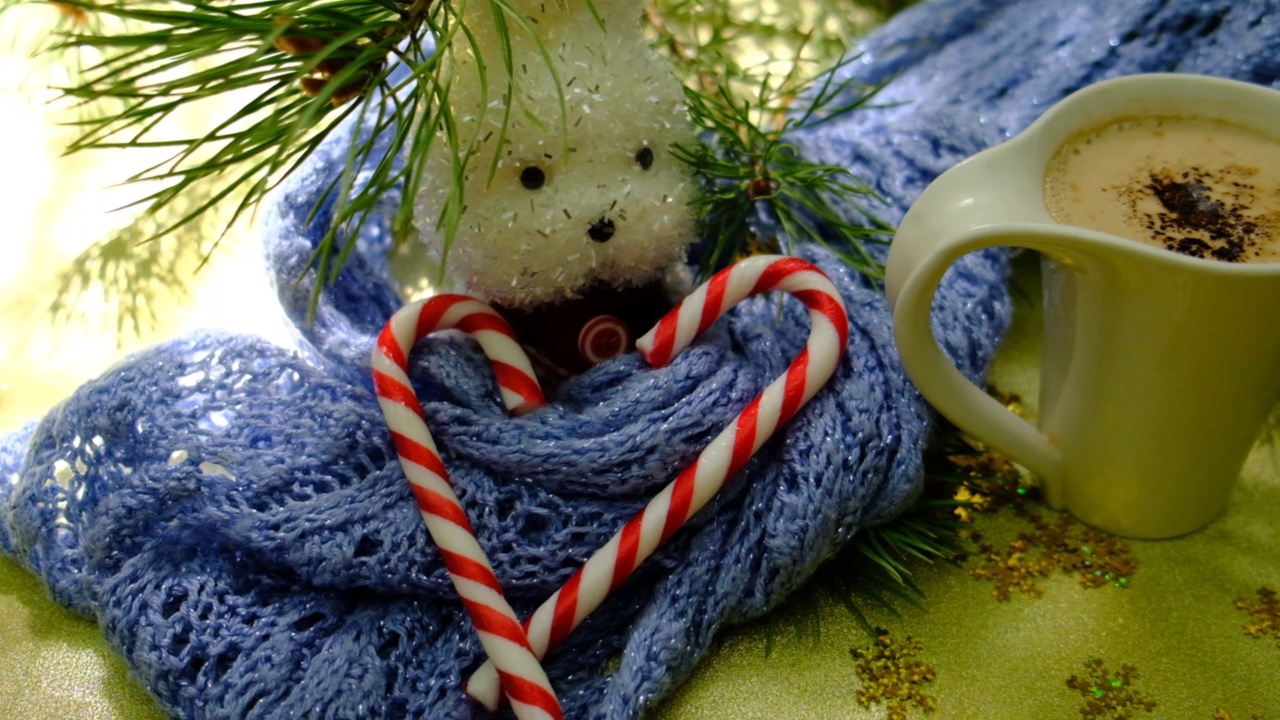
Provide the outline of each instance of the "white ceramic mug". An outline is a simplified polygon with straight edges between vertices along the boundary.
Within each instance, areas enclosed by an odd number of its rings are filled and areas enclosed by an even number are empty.
[[[1202,527],[1220,512],[1263,423],[1280,394],[1280,263],[1237,264],[1195,258],[1102,233],[1057,223],[1050,217],[1043,198],[1045,168],[1055,151],[1074,134],[1125,116],[1173,115],[1221,119],[1271,134],[1280,126],[1280,92],[1244,83],[1191,75],[1157,74],[1122,77],[1087,87],[1060,102],[1016,138],[965,160],[932,183],[907,213],[893,243],[887,265],[887,293],[894,312],[896,340],[905,369],[925,398],[956,425],[1022,464],[1041,478],[1048,503],[1100,528],[1134,538],[1170,538]],[[939,349],[931,329],[930,307],[935,288],[950,265],[966,253],[991,246],[1025,247],[1042,253],[1045,320],[1038,428],[1018,417],[965,378]]]

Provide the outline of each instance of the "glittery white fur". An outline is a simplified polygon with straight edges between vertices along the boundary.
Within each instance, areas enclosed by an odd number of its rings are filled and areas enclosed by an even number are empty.
[[[476,148],[464,171],[464,210],[458,232],[444,259],[452,287],[508,306],[525,307],[569,297],[597,282],[619,287],[646,282],[678,265],[695,236],[695,217],[688,204],[696,185],[688,167],[670,154],[672,143],[696,143],[680,86],[666,60],[658,55],[641,33],[640,5],[632,0],[594,0],[606,27],[602,29],[583,0],[513,0],[508,3],[534,27],[563,89],[564,113],[555,80],[538,42],[508,16],[517,98],[503,132],[507,78],[488,0],[470,0],[463,11],[488,73],[488,96],[483,95],[476,58],[461,32],[455,41],[449,100],[460,146]],[[435,222],[452,188],[452,158],[443,134],[433,144],[415,207],[423,242],[411,250],[438,267],[445,242]],[[591,225],[605,220],[614,223],[614,235],[602,243],[589,237]],[[545,185],[527,190],[520,175],[531,166],[544,171]],[[644,147],[652,149],[653,165],[644,170],[636,154]]]

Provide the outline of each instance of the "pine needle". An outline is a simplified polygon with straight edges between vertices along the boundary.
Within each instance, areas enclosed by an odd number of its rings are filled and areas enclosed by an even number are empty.
[[[706,247],[700,261],[703,277],[761,247],[790,254],[794,240],[815,240],[832,250],[849,266],[875,279],[883,277],[883,268],[866,248],[867,243],[886,243],[891,229],[865,206],[880,201],[871,189],[843,167],[806,160],[786,139],[787,133],[812,127],[869,104],[880,87],[863,87],[850,80],[834,80],[844,60],[820,75],[820,83],[795,71],[778,81],[766,73],[755,78],[756,95],[743,99],[733,88],[746,85],[752,74],[742,71],[708,93],[686,86],[686,98],[694,123],[702,127],[711,140],[692,147],[678,146],[673,154],[691,166],[703,180],[703,189],[694,204],[701,220]],[[848,221],[842,208],[852,208],[859,222]]]

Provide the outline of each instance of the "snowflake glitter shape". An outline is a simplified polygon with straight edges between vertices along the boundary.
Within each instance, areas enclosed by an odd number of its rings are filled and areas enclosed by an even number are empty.
[[[1085,526],[1063,512],[1056,523],[1050,523],[1037,516],[1031,519],[1035,529],[1034,533],[1020,535],[1021,540],[1041,546],[1055,565],[1064,572],[1078,575],[1078,582],[1084,587],[1095,588],[1114,583],[1118,589],[1128,584],[1128,578],[1136,569],[1137,563],[1129,554],[1129,545],[1124,541],[1093,528]]]
[[[982,566],[969,569],[975,579],[992,581],[995,585],[994,596],[1000,601],[1009,601],[1015,591],[1037,598],[1044,596],[1039,581],[1058,571],[1074,575],[1083,588],[1096,588],[1110,585],[1118,589],[1125,589],[1138,564],[1126,542],[1078,522],[1067,513],[1055,512],[1040,514],[1028,501],[1035,488],[1028,486],[1025,472],[1002,456],[962,433],[955,436],[956,443],[942,460],[942,474],[962,478],[952,495],[958,520],[967,525],[977,524],[978,516],[1007,509],[1032,526],[1032,531],[1021,533],[1003,549],[982,541],[982,533],[967,528],[957,531],[961,537],[975,542]],[[1017,398],[997,398],[1017,413]]]
[[[1092,658],[1084,663],[1089,672],[1085,678],[1074,675],[1066,681],[1067,687],[1077,691],[1085,698],[1085,706],[1079,710],[1085,720],[1130,720],[1139,709],[1151,714],[1157,705],[1156,701],[1145,698],[1141,693],[1132,687],[1139,676],[1137,669],[1131,665],[1122,665],[1118,673],[1108,670],[1100,658]]]
[[[1280,600],[1275,589],[1264,587],[1257,590],[1258,602],[1239,598],[1235,602],[1235,607],[1251,615],[1252,619],[1243,626],[1243,632],[1250,637],[1259,638],[1270,636],[1275,638],[1280,646]]]
[[[936,671],[916,658],[922,647],[921,642],[909,636],[901,644],[895,644],[886,630],[878,629],[876,641],[870,648],[854,649],[850,651],[855,663],[856,671],[864,687],[855,694],[860,705],[867,708],[883,703],[887,710],[886,720],[907,720],[907,711],[914,706],[927,714],[937,709],[937,701],[924,692],[924,686],[936,679]]]
[[[1058,513],[1053,522],[1022,504],[1016,509],[1017,515],[1032,524],[1034,530],[1022,533],[1002,551],[989,544],[980,545],[979,550],[985,560],[985,565],[969,570],[974,579],[995,581],[996,587],[994,594],[998,601],[1008,601],[1015,590],[1037,598],[1044,594],[1037,581],[1047,577],[1056,569],[1075,576],[1082,587],[1095,588],[1110,585],[1118,589],[1126,588],[1138,562],[1130,554],[1130,546],[1124,541],[1079,523],[1066,513]]]
[[[1017,590],[1032,597],[1038,598],[1043,595],[1043,589],[1037,584],[1037,580],[1047,577],[1053,572],[1053,564],[1046,559],[1032,560],[1027,557],[1028,544],[1020,539],[1011,543],[1006,551],[1000,551],[988,544],[979,545],[979,550],[985,557],[986,564],[982,567],[971,569],[970,574],[976,579],[993,581],[997,585],[993,593],[999,601],[1004,602],[1010,600],[1013,591]]]

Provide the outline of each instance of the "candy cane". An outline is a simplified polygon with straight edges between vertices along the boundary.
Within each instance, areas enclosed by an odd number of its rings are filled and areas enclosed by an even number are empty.
[[[757,256],[741,261],[714,276],[667,315],[636,344],[650,365],[663,367],[730,308],[750,296],[777,289],[798,298],[809,310],[811,326],[807,344],[785,373],[770,384],[702,451],[698,458],[636,514],[524,623],[533,649],[539,659],[560,642],[629,577],[637,567],[719,491],[781,426],[822,387],[834,372],[846,348],[849,330],[845,308],[836,288],[822,272],[806,261],[791,257]],[[486,662],[468,680],[467,693],[493,711],[498,706],[499,678],[492,663]]]
[[[417,340],[433,331],[454,328],[468,333],[478,341],[494,369],[507,410],[518,415],[546,404],[529,363],[506,322],[487,305],[463,295],[440,295],[402,308],[388,322],[380,334],[372,358],[375,389],[401,463],[431,537],[437,545],[455,587],[487,653],[515,713],[520,720],[563,720],[563,713],[538,658],[530,646],[527,635],[504,596],[502,588],[451,485],[407,375],[408,354]]]

